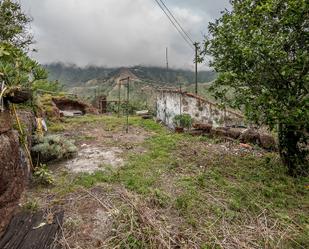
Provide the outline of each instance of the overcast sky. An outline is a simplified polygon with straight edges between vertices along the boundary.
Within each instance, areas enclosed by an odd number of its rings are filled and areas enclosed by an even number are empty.
[[[42,63],[59,62],[74,63],[80,66],[95,65],[112,67],[117,66],[146,65],[165,66],[165,47],[169,48],[170,67],[183,68],[193,68],[193,50],[185,43],[154,0],[20,0],[26,13],[33,17],[32,28],[36,42],[35,46],[39,52],[32,55]],[[207,27],[209,22],[220,16],[220,12],[229,6],[229,0],[165,0],[166,5],[171,9],[175,16],[191,36],[194,41],[202,41],[203,35],[207,33]]]

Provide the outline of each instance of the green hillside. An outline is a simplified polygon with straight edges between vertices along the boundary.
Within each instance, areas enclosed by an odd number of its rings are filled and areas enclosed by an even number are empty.
[[[49,79],[53,81],[57,80],[62,83],[65,87],[80,86],[89,81],[95,79],[107,80],[115,75],[117,75],[122,68],[109,68],[93,66],[90,66],[82,68],[75,65],[68,65],[60,63],[55,63],[53,64],[49,64],[44,66],[49,73]],[[179,84],[179,80],[184,84],[188,84],[195,81],[195,73],[189,70],[175,69],[170,69],[168,73],[165,68],[156,67],[135,66],[133,67],[127,68],[139,78],[159,82],[156,84],[160,84],[160,82],[168,82],[172,85]],[[198,75],[198,82],[209,82],[215,79],[216,75],[213,71],[201,71]]]
[[[172,69],[167,72],[165,68],[155,67],[136,66],[129,68],[108,68],[92,66],[81,68],[74,65],[67,65],[59,63],[44,66],[49,71],[49,80],[57,80],[64,85],[65,90],[91,102],[98,96],[105,95],[109,101],[117,101],[119,97],[119,83],[122,78],[130,77],[130,102],[135,109],[147,108],[148,109],[154,109],[155,105],[155,90],[161,87],[172,87],[179,88],[181,84],[183,91],[194,92],[195,86],[192,82],[195,82],[195,73],[188,70]],[[199,89],[199,94],[204,97],[213,100],[208,90],[210,83],[215,79],[216,75],[213,71],[202,71],[198,73]],[[121,100],[125,100],[127,91],[125,85],[120,84],[120,90]]]

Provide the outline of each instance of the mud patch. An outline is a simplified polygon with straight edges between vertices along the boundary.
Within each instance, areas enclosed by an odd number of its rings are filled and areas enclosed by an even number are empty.
[[[80,150],[75,158],[71,160],[66,162],[65,167],[75,173],[79,173],[84,172],[89,173],[93,173],[96,171],[100,170],[104,171],[107,166],[118,167],[123,165],[124,161],[121,157],[122,150],[116,147],[107,148],[103,147],[91,147],[88,145],[84,145]]]

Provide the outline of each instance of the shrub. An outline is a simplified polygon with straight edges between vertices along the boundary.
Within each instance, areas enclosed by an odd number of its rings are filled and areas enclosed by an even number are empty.
[[[49,185],[54,183],[54,179],[52,175],[52,174],[48,168],[46,164],[40,164],[40,166],[36,168],[33,175],[34,179],[34,183],[35,182],[42,185]]]
[[[49,135],[42,138],[39,138],[38,144],[33,147],[32,150],[35,154],[36,153],[38,157],[39,155],[40,161],[45,162],[58,159],[57,160],[71,157],[76,153],[77,149],[75,145],[73,140],[69,140],[57,135]]]
[[[173,122],[176,127],[187,128],[187,129],[191,128],[192,124],[192,119],[190,115],[188,114],[180,114],[182,115],[177,115],[173,118]]]

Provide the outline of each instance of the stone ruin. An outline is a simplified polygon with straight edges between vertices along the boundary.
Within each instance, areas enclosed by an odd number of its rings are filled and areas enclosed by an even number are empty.
[[[183,114],[189,114],[193,120],[193,129],[189,132],[193,135],[197,135],[208,134],[212,136],[216,136],[238,140],[243,143],[249,143],[258,145],[267,150],[276,150],[277,145],[275,139],[269,133],[248,127],[244,120],[244,115],[233,110],[223,109],[217,104],[211,102],[197,95],[173,89],[160,89],[157,93],[157,120],[161,121],[171,129],[175,129],[173,120],[176,115]]]
[[[189,114],[195,122],[204,123],[210,124],[215,127],[224,126],[244,126],[244,119],[243,115],[232,110],[224,109],[220,108],[218,105],[199,96],[189,93],[178,90],[166,89],[160,89],[157,93],[157,99],[156,103],[157,109],[157,119],[162,121],[170,128],[174,128],[173,119],[176,115],[181,114]]]

